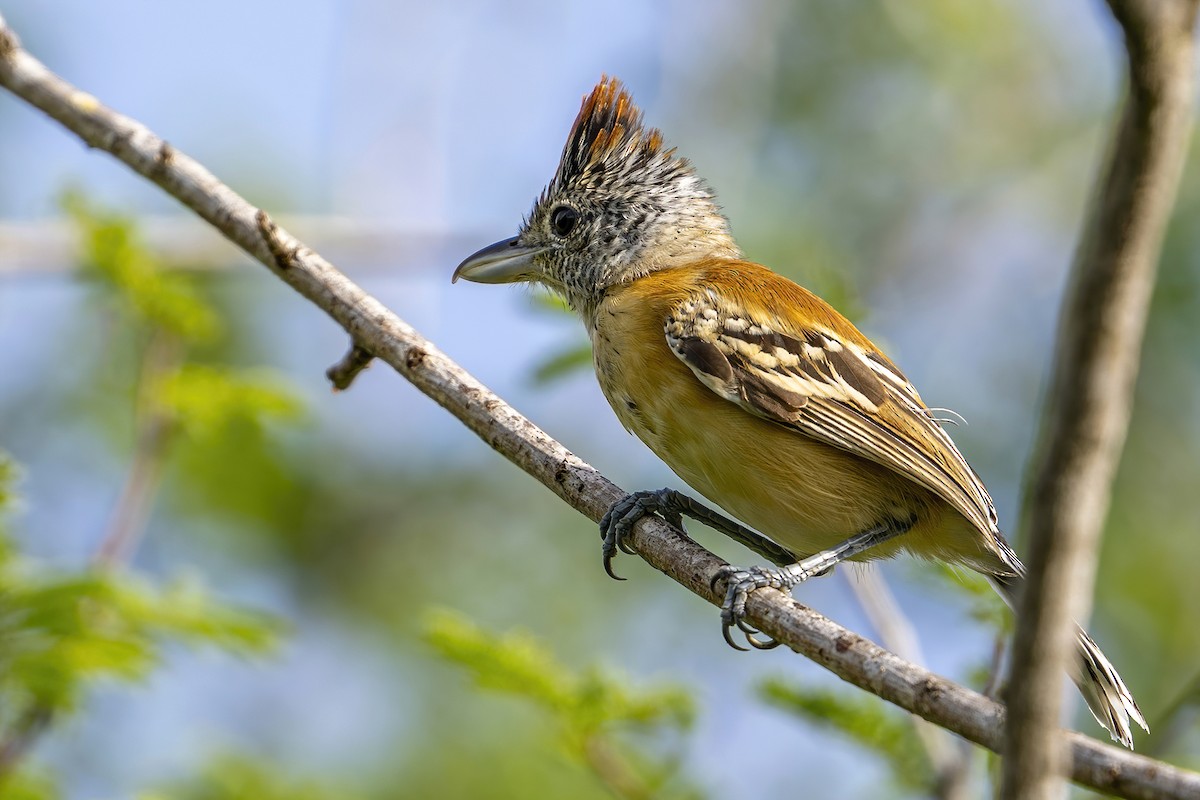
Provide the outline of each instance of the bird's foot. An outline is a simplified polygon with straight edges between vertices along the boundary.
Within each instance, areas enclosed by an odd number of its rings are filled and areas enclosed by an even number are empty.
[[[612,579],[625,580],[614,572],[612,562],[618,552],[635,554],[624,540],[635,523],[647,515],[657,514],[674,526],[683,529],[682,509],[678,492],[666,488],[658,490],[632,492],[615,503],[601,519],[599,526],[603,543],[602,548],[604,569]]]
[[[760,588],[772,588],[788,594],[796,586],[814,576],[828,573],[832,568],[832,564],[818,571],[806,567],[805,561],[784,567],[774,567],[764,566],[743,568],[727,565],[718,570],[711,582],[714,592],[718,584],[724,582],[726,586],[725,598],[721,608],[722,631],[725,641],[735,649],[745,651],[733,638],[732,631],[735,627],[740,630],[752,647],[761,650],[772,649],[780,644],[745,621],[746,605],[750,593]]]
[[[902,522],[891,522],[873,527],[851,537],[829,549],[814,554],[796,563],[781,567],[756,567],[744,569],[727,565],[716,572],[711,582],[711,587],[715,593],[717,584],[724,582],[727,589],[721,612],[724,638],[730,646],[740,650],[746,650],[733,641],[731,631],[735,626],[745,635],[749,644],[758,649],[769,649],[779,644],[769,637],[761,638],[762,632],[745,622],[746,605],[749,594],[757,589],[768,587],[787,592],[810,578],[827,574],[840,562],[854,557],[909,530],[915,522],[915,518]]]

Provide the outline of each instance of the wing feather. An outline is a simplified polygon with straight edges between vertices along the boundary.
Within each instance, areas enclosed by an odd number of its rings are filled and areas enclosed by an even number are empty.
[[[888,467],[941,496],[983,532],[998,533],[996,511],[986,489],[904,375],[886,357],[861,343],[861,335],[841,335],[824,326],[804,326],[789,318],[746,308],[712,287],[676,306],[664,323],[668,346],[708,388],[749,412],[794,429],[800,433]]]

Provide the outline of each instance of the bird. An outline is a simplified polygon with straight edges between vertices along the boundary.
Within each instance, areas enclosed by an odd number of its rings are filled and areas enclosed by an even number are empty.
[[[785,591],[847,559],[866,561],[907,554],[982,572],[1011,607],[1026,571],[999,528],[996,508],[985,486],[903,372],[841,313],[799,284],[743,257],[709,183],[650,126],[620,80],[606,76],[585,96],[553,176],[514,236],[483,248],[459,263],[452,278],[490,284],[522,282],[542,285],[561,297],[581,317],[589,336],[598,384],[620,422],[688,484],[725,514],[673,489],[633,492],[615,504],[601,521],[605,570],[616,579],[611,563],[635,521],[654,513],[679,526],[687,515],[745,542],[765,537],[796,557],[787,566],[724,567],[714,580],[727,586],[721,624],[727,643],[736,627],[755,648],[775,645],[743,620],[748,594],[766,586]],[[1132,720],[1148,732],[1146,720],[1117,671],[1086,632],[1077,629],[1078,666],[1072,675],[1093,715],[1118,743],[1133,748]]]

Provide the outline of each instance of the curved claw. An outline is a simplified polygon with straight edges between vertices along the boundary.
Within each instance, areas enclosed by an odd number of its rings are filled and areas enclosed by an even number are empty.
[[[754,648],[760,650],[770,650],[777,647],[782,643],[765,634],[765,639],[760,639],[746,632],[746,638],[749,644]]]
[[[599,529],[603,542],[603,561],[606,574],[617,580],[624,580],[613,571],[612,562],[618,552],[630,555],[637,553],[626,540],[628,534],[639,520],[648,515],[659,514],[666,522],[683,529],[683,515],[671,505],[671,499],[675,494],[670,488],[661,490],[632,492],[614,503],[602,517],[599,523]]]
[[[751,592],[761,588],[770,587],[786,591],[796,584],[795,576],[786,571],[768,567],[758,567],[744,570],[727,564],[716,572],[710,582],[710,587],[715,593],[718,582],[725,581],[727,585],[721,613],[725,641],[736,650],[747,650],[735,643],[731,634],[735,626],[753,649],[768,650],[779,646],[780,642],[763,633],[745,620],[747,598]]]
[[[748,624],[741,616],[731,610],[722,612],[722,633],[727,644],[734,649],[743,652],[749,652],[748,648],[740,646],[732,636],[732,630],[736,627],[743,635],[746,641],[752,648],[760,650],[769,650],[778,647],[781,643]]]
[[[731,579],[737,570],[730,565],[726,565],[718,569],[709,582],[709,587],[711,592],[716,593],[720,584]],[[727,586],[726,595],[728,595],[729,591]]]
[[[734,623],[730,620],[723,620],[722,629],[723,637],[728,645],[733,649],[744,652],[750,652],[747,648],[740,646],[733,638],[731,633]]]
[[[744,618],[739,617],[735,623],[739,630],[749,639],[753,638],[755,636],[762,634],[762,631],[747,623]]]
[[[744,618],[738,618],[736,622],[737,627],[743,634],[748,643],[755,649],[764,650],[774,649],[779,646],[780,642],[765,634],[760,630],[746,622]]]
[[[603,555],[603,567],[607,575],[612,579],[619,581],[628,580],[614,572],[613,565],[613,560],[615,556],[615,553],[606,550]]]
[[[603,567],[607,575],[614,580],[622,581],[626,579],[616,573],[613,567],[613,561],[618,551],[629,552],[628,547],[622,540],[624,530],[622,524],[634,509],[629,502],[631,495],[627,495],[611,507],[602,517],[599,523],[599,531],[603,541],[602,548]]]

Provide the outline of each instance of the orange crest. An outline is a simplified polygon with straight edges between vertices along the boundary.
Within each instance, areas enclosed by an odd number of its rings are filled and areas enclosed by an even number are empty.
[[[600,165],[614,166],[621,161],[645,162],[660,154],[669,158],[673,151],[662,153],[663,137],[657,129],[644,127],[641,112],[634,103],[631,96],[618,79],[602,76],[601,80],[583,100],[581,108],[569,134],[559,167],[557,181],[561,184],[586,172],[588,168]]]

